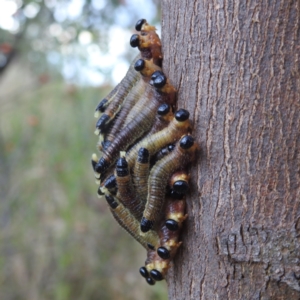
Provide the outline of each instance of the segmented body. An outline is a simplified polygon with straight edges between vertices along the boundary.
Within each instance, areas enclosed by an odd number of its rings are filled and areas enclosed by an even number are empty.
[[[143,219],[150,223],[143,229],[143,224],[141,224],[142,231],[145,232],[152,228],[153,224],[157,221],[160,211],[164,203],[165,196],[167,183],[171,176],[174,172],[184,168],[194,159],[196,149],[194,144],[187,149],[182,149],[182,142],[176,144],[176,148],[168,155],[156,163],[150,172],[149,178],[149,182],[152,182],[148,186],[148,196],[147,201],[143,215]],[[182,141],[189,136],[185,136],[180,140]]]
[[[95,114],[98,119],[95,133],[99,135],[98,149],[103,152],[100,160],[95,153],[92,157],[92,164],[95,174],[96,182],[99,186],[97,193],[99,197],[105,196],[113,216],[120,225],[147,250],[147,259],[140,272],[149,284],[153,285],[157,281],[164,279],[178,248],[181,244],[179,237],[183,222],[186,218],[185,209],[185,195],[189,187],[189,177],[185,167],[194,160],[197,147],[190,135],[191,125],[188,112],[182,109],[173,113],[176,102],[176,91],[161,69],[162,56],[160,40],[153,27],[142,18],[136,25],[137,34],[133,35],[130,40],[131,46],[139,49],[140,53],[133,62],[124,78],[97,106]],[[120,151],[124,152],[119,159]]]

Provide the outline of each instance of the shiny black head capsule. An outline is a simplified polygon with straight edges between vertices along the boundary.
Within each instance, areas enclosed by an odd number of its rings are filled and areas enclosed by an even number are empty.
[[[175,146],[174,144],[169,144],[168,147],[168,149],[170,152],[174,150]]]
[[[104,129],[106,127],[108,120],[109,122],[110,117],[108,115],[104,114],[99,118],[99,119],[96,124],[96,128],[100,130],[100,131]]]
[[[142,277],[147,278],[149,277],[149,274],[146,268],[145,267],[141,267],[139,270],[140,273]]]
[[[191,148],[194,144],[194,138],[192,136],[188,135],[184,136],[180,141],[180,147],[183,149],[187,149]]]
[[[111,175],[106,179],[104,183],[104,187],[108,189],[112,189],[116,187],[117,183],[116,184],[116,179],[115,175],[111,174],[113,175]]]
[[[117,176],[122,177],[124,177],[128,175],[129,173],[128,168],[128,164],[125,158],[123,157],[122,157],[118,159],[116,165],[116,170]]]
[[[165,103],[159,106],[157,111],[158,115],[162,115],[161,116],[168,114],[171,108],[170,105],[169,105]]]
[[[134,69],[137,71],[142,71],[144,69],[145,65],[145,61],[143,59],[139,59],[139,61],[138,59],[134,65]]]
[[[105,150],[110,146],[111,142],[112,141],[106,140],[104,141],[102,141],[101,144],[103,150]]]
[[[101,174],[102,173],[104,173],[108,168],[110,164],[102,157],[101,157],[97,164],[95,166],[95,171]]]
[[[146,279],[147,283],[150,285],[155,285],[155,281],[150,277],[149,277],[147,278]]]
[[[107,99],[103,99],[97,106],[95,110],[96,111],[104,112],[107,105],[106,105],[108,101]]]
[[[166,84],[167,80],[166,76],[164,75],[160,75],[156,77],[152,82],[153,82],[152,85],[156,88],[161,88]]]
[[[175,113],[175,117],[177,121],[182,122],[186,121],[189,118],[189,114],[190,115],[188,111],[184,109],[180,109]]]
[[[171,231],[175,231],[179,229],[178,221],[177,223],[175,220],[169,219],[165,222],[166,227]]]
[[[130,39],[130,43],[131,47],[132,47],[134,48],[139,46],[139,35],[137,34],[133,34]]]
[[[136,31],[141,31],[143,24],[147,21],[145,19],[142,19],[138,20],[135,26]]]
[[[153,279],[157,281],[160,281],[164,279],[161,273],[162,272],[157,271],[159,270],[154,269],[150,271],[150,274]]]
[[[148,163],[149,159],[149,151],[145,148],[140,148],[138,152],[138,156],[137,161],[140,163]]]
[[[174,182],[173,186],[173,190],[178,193],[182,194],[186,194],[189,188],[189,186],[187,182],[183,180],[176,180],[178,181]]]
[[[148,232],[153,226],[153,222],[149,220],[148,220],[145,218],[143,216],[140,224],[140,227],[142,232]]]
[[[164,247],[159,247],[157,250],[157,254],[163,259],[169,259],[170,257],[170,252]]]
[[[106,200],[110,207],[113,209],[117,208],[118,204],[115,200],[114,197],[113,197],[109,195],[105,195]]]

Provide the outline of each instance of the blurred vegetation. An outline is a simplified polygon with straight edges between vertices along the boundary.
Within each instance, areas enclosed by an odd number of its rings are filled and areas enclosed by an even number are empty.
[[[21,10],[31,3],[40,5],[39,11],[34,18],[20,21],[20,29],[15,32],[4,30],[0,31],[0,51],[2,55],[2,65],[0,60],[0,225],[0,299],[8,300],[25,299],[31,300],[54,299],[60,300],[67,299],[167,299],[166,283],[158,283],[153,287],[148,286],[137,270],[143,265],[146,257],[145,250],[117,225],[111,216],[104,200],[97,198],[94,177],[90,164],[90,158],[96,147],[97,137],[93,134],[95,123],[93,116],[94,108],[110,88],[105,80],[105,86],[92,87],[73,78],[65,78],[60,68],[62,61],[51,65],[47,58],[50,50],[46,47],[31,47],[36,43],[49,43],[52,52],[57,52],[62,60],[65,54],[58,38],[53,44],[45,33],[54,20],[63,30],[69,26],[78,27],[73,42],[79,47],[77,36],[82,31],[93,27],[93,36],[104,36],[107,29],[114,20],[115,11],[126,6],[123,2],[114,1],[106,8],[112,12],[104,11],[99,12],[99,24],[92,22],[86,28],[83,20],[90,14],[82,13],[71,25],[55,20],[53,7],[44,4],[51,1],[17,1]],[[38,24],[40,33],[34,37],[25,33],[32,23]],[[85,1],[83,7],[91,7],[93,1]],[[73,1],[52,1],[61,5]],[[133,15],[132,25],[140,16]],[[99,31],[101,21],[105,32]],[[82,54],[82,67],[86,63]],[[77,55],[71,51],[68,55]]]

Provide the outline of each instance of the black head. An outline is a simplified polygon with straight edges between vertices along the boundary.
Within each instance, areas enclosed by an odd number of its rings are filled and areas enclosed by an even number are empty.
[[[147,278],[146,279],[146,280],[149,285],[155,285],[155,280],[150,277],[149,277]]]
[[[153,222],[149,220],[148,220],[145,218],[143,216],[140,224],[141,231],[145,233],[146,232],[148,232],[151,228],[152,230],[153,225]]]
[[[139,61],[138,59],[134,65],[134,69],[137,71],[142,71],[144,69],[145,65],[145,61],[143,59],[139,59]]]
[[[118,177],[123,177],[127,176],[129,172],[128,171],[128,164],[125,158],[124,157],[120,157],[117,161],[116,166],[116,172]]]
[[[175,231],[179,229],[178,221],[177,223],[175,220],[169,219],[165,222],[166,227],[171,231]]]
[[[159,281],[163,280],[163,276],[162,276],[161,272],[157,271],[159,270],[154,269],[150,271],[150,274],[153,279],[157,281]]]
[[[133,34],[130,39],[130,43],[131,47],[132,47],[134,48],[139,46],[139,35],[137,34]]]
[[[140,163],[148,163],[149,159],[149,151],[145,148],[141,147],[143,148],[140,148],[138,152],[138,156],[137,161]]]
[[[163,74],[159,74],[161,75],[157,75],[154,80],[151,78],[150,84],[154,86],[156,88],[161,88],[165,86],[163,85],[165,85],[167,81],[167,77]]]
[[[157,114],[162,116],[167,115],[170,111],[171,108],[170,105],[169,105],[165,103],[161,105],[160,105],[157,111]]]
[[[190,148],[194,145],[194,138],[192,136],[188,135],[184,136],[180,141],[180,146],[181,148],[186,150]]]
[[[184,109],[180,109],[175,113],[175,117],[177,121],[182,122],[186,121],[189,118],[189,114],[190,115],[188,111]]]
[[[142,277],[147,278],[149,277],[149,274],[146,268],[145,267],[141,267],[139,270],[140,273]]]
[[[143,24],[147,21],[145,19],[142,19],[138,20],[135,26],[136,31],[141,31]]]
[[[164,76],[164,73],[161,71],[155,71],[151,76],[151,80],[153,81],[159,76]]]
[[[174,150],[175,146],[175,144],[169,144],[168,147],[168,151],[170,151],[170,152]]]
[[[173,186],[173,190],[174,190],[178,193],[182,194],[186,194],[189,188],[189,186],[187,182],[183,180],[176,180],[178,181],[174,182]]]
[[[168,259],[170,258],[170,254],[169,250],[168,250],[164,247],[159,247],[157,250],[157,254],[163,259]]]

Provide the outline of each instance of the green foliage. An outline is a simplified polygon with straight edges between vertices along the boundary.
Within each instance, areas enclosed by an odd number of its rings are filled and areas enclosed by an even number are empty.
[[[93,117],[94,108],[103,95],[101,89],[87,88],[81,89],[58,82],[51,83],[32,87],[32,91],[20,93],[17,99],[0,96],[0,136],[2,136],[2,148],[0,140],[0,181],[6,183],[1,192],[0,217],[1,230],[0,235],[0,299],[49,299],[53,300],[80,299],[167,299],[165,283],[159,283],[150,288],[139,275],[138,269],[144,262],[146,253],[116,223],[111,216],[104,200],[97,198],[93,174],[90,164],[91,153],[96,151],[97,137],[93,134],[95,121]]]

